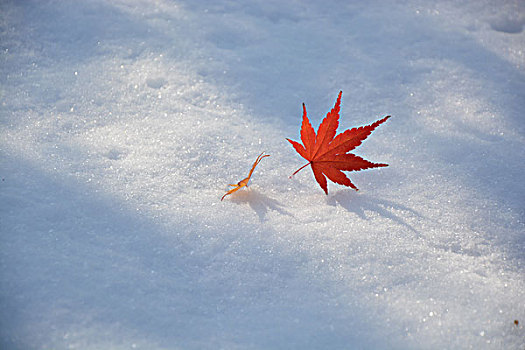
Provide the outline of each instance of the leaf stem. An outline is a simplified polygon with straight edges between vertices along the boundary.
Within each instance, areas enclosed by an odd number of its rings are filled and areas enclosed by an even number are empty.
[[[306,164],[297,170],[290,176],[289,175],[290,180],[294,175],[307,166],[311,164],[311,162],[310,162]]]

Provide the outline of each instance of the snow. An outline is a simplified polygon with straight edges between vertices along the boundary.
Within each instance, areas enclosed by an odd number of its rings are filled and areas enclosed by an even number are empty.
[[[525,106],[525,4],[520,1],[317,1],[210,1],[159,0],[23,1],[9,0],[0,2],[0,279],[0,349],[522,349],[525,345],[525,185],[525,130],[522,117]],[[391,115],[355,152],[371,161],[389,163],[389,167],[349,174],[360,192],[330,183],[328,196],[318,187],[308,167],[289,180],[288,176],[305,163],[284,138],[298,139],[303,101],[315,129],[335,102],[338,91],[343,90],[340,131]],[[244,179],[257,155],[264,151],[272,155],[259,163],[249,187],[219,201],[229,184]]]

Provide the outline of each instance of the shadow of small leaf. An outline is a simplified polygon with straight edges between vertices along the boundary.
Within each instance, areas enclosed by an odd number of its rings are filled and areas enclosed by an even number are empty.
[[[293,217],[293,215],[284,209],[282,204],[278,201],[269,197],[264,194],[253,188],[248,188],[247,190],[236,192],[231,198],[232,203],[241,204],[247,203],[255,212],[258,216],[261,221],[265,220],[266,215],[269,210],[274,210],[281,214],[291,216]]]
[[[391,220],[407,228],[413,232],[419,234],[417,230],[400,216],[395,214],[394,211],[404,211],[422,219],[422,215],[416,211],[404,205],[392,201],[369,196],[362,193],[356,193],[348,191],[339,191],[329,198],[329,204],[334,205],[338,204],[349,212],[353,212],[363,219],[367,220],[368,218],[366,212],[375,212],[382,216]]]

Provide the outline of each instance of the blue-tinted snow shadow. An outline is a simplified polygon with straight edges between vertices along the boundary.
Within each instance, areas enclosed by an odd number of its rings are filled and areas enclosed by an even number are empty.
[[[256,213],[260,221],[266,221],[266,216],[269,211],[274,211],[280,214],[293,217],[291,213],[285,209],[284,205],[278,201],[251,187],[250,188],[236,192],[232,194],[230,200],[237,204],[248,204],[252,210]]]
[[[416,234],[419,236],[420,234],[412,225],[408,223],[404,216],[409,215],[417,218],[421,220],[425,218],[415,210],[404,205],[391,200],[387,200],[361,193],[355,193],[355,191],[347,190],[340,190],[328,196],[328,203],[335,205],[339,205],[348,211],[354,213],[362,219],[367,221],[369,218],[369,213],[376,213],[382,217],[390,220]]]
[[[8,23],[14,36],[5,45],[12,54],[20,54],[19,50],[30,50],[31,54],[26,57],[19,55],[24,59],[16,62],[17,68],[26,69],[23,65],[48,68],[58,64],[66,68],[80,67],[95,56],[111,54],[108,50],[115,49],[113,53],[124,59],[137,57],[142,51],[150,49],[157,41],[150,41],[151,38],[167,38],[143,21],[139,15],[133,16],[105,1],[75,2],[64,2],[56,3],[48,0],[40,1],[31,0],[21,1],[8,0],[2,3],[4,10],[9,14]]]
[[[320,348],[327,345],[334,349],[342,349],[353,343],[364,348],[387,348],[373,321],[368,321],[366,306],[359,304],[359,295],[353,295],[346,306],[340,304],[340,293],[349,293],[348,288],[329,280],[330,274],[311,274],[306,267],[311,263],[312,257],[281,245],[268,235],[258,235],[252,227],[239,228],[231,232],[206,227],[197,220],[181,219],[162,224],[122,202],[88,185],[58,174],[49,174],[23,159],[2,155],[2,178],[0,196],[1,229],[0,270],[2,285],[0,292],[0,345],[4,348],[37,348],[42,347],[65,348],[74,343],[105,347],[109,344],[155,344],[163,348],[210,349],[223,346],[274,348]],[[262,201],[265,208],[278,206],[261,193],[248,194],[247,201]]]

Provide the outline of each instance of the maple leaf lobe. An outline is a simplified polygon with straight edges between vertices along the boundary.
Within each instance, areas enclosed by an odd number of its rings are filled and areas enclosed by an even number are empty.
[[[303,113],[301,129],[301,140],[303,144],[287,139],[301,156],[309,162],[292,174],[292,176],[305,167],[311,165],[314,177],[326,194],[328,194],[327,182],[326,177],[333,182],[358,190],[348,177],[341,171],[357,171],[371,168],[388,166],[388,164],[371,162],[354,154],[348,153],[360,145],[373,131],[376,128],[391,117],[387,116],[369,125],[349,129],[337,135],[335,134],[339,124],[339,116],[342,91],[340,91],[334,106],[323,120],[320,125],[316,134],[308,119],[305,105],[303,102]]]
[[[301,141],[303,142],[305,150],[306,157],[312,157],[313,149],[313,145],[315,144],[316,136],[315,132],[307,117],[307,113],[305,104],[303,102],[303,113],[301,131]]]
[[[320,124],[315,141],[315,146],[314,157],[318,155],[320,152],[324,152],[327,148],[329,144],[333,139],[336,134],[336,129],[338,128],[339,120],[340,103],[341,101],[342,91],[340,91],[335,104],[331,111],[327,115]]]

